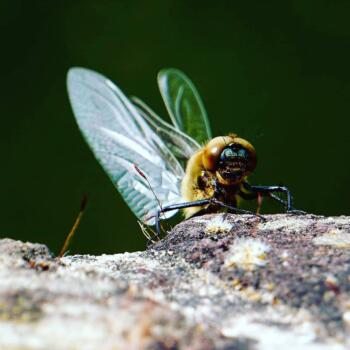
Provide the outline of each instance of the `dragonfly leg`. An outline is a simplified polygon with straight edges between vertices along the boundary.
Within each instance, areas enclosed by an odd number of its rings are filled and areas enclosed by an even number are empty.
[[[298,210],[293,207],[293,199],[292,195],[290,191],[287,187],[283,186],[249,186],[251,190],[257,193],[270,197],[276,201],[281,204],[286,208],[286,212],[289,213],[298,214],[302,214],[300,215],[306,214],[304,211]],[[275,196],[274,192],[280,193],[284,193],[287,197],[287,201],[283,200],[276,195]]]
[[[160,234],[160,215],[163,213],[174,210],[181,209],[198,206],[202,206],[208,204],[212,202],[212,198],[208,198],[210,199],[206,199],[189,202],[180,203],[167,206],[162,208],[157,211],[155,218],[155,224],[157,236],[161,235]]]
[[[256,216],[265,221],[266,219],[261,215],[255,213],[249,210],[247,210],[239,208],[232,206],[229,205],[214,198],[213,197],[212,202],[224,208],[226,208],[235,213],[248,214]]]
[[[213,197],[206,199],[189,202],[180,203],[164,207],[158,210],[155,216],[155,221],[156,233],[158,237],[160,234],[160,214],[173,210],[183,209],[186,208],[206,205],[209,204],[214,204],[219,206],[223,208],[226,208],[236,213],[246,214],[250,214],[258,217],[264,220],[266,219],[262,216],[257,214],[251,211],[242,209],[232,206],[226,204],[220,201]]]

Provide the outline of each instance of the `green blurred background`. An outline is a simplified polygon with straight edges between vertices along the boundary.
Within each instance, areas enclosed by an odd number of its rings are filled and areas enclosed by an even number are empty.
[[[156,84],[156,74],[162,67],[177,67],[186,72],[196,84],[205,102],[215,135],[235,132],[252,141],[258,151],[259,163],[251,182],[255,184],[285,184],[293,191],[296,207],[313,213],[329,215],[349,214],[349,190],[350,43],[350,1],[183,1],[111,1],[63,1],[13,1],[1,2],[1,55],[2,81],[1,146],[0,231],[2,236],[45,243],[57,253],[76,215],[82,194],[89,193],[89,205],[72,247],[72,253],[109,253],[144,249],[145,242],[134,217],[93,157],[78,130],[68,101],[65,83],[66,73],[70,66],[88,67],[109,76],[128,94],[139,96],[162,115],[166,115]]]

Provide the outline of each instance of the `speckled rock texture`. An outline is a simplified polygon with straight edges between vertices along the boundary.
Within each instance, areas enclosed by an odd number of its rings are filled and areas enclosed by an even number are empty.
[[[266,221],[247,215],[218,214],[199,217],[184,221],[171,230],[166,237],[152,245],[144,252],[97,256],[77,255],[56,259],[44,245],[0,239],[0,350],[26,349],[105,349],[177,349],[196,350],[219,349],[226,350],[321,349],[350,349],[350,217],[331,217],[280,215],[266,216]]]

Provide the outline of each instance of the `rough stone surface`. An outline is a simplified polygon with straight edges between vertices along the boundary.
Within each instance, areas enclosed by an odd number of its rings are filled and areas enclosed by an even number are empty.
[[[60,259],[54,257],[45,246],[6,239],[0,240],[0,349],[185,349],[192,350],[221,349],[225,350],[288,349],[350,349],[350,217],[331,217],[279,215],[266,216],[265,222],[254,216],[221,214],[203,216],[179,223],[164,239],[155,243],[145,252],[95,256],[83,255],[67,256]]]

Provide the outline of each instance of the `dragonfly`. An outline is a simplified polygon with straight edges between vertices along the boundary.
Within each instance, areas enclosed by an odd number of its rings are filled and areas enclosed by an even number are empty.
[[[104,76],[94,71],[84,68],[75,67],[69,70],[67,80],[69,98],[79,129],[93,153],[126,203],[138,219],[145,225],[155,226],[158,236],[161,230],[160,220],[168,219],[181,210],[186,219],[198,215],[223,211],[234,213],[253,213],[238,207],[242,200],[255,200],[267,195],[285,207],[286,212],[299,214],[304,212],[295,209],[292,204],[292,195],[287,187],[278,185],[260,186],[250,184],[247,179],[257,165],[256,150],[250,142],[233,133],[226,135],[213,137],[207,113],[202,100],[194,84],[182,71],[172,68],[160,70],[157,77],[158,86],[171,122],[165,121],[141,100],[135,97],[128,98],[117,85]],[[284,194],[286,199],[282,199],[278,194]]]

